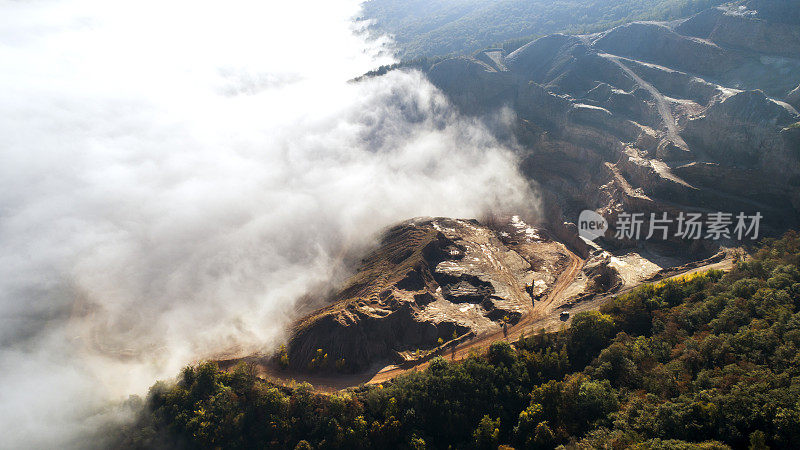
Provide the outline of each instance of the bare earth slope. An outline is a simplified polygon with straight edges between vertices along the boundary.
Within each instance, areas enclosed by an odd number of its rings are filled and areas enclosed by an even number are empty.
[[[288,347],[288,355],[291,367],[300,370],[363,371],[374,365],[413,363],[426,358],[457,342],[496,333],[528,316],[533,308],[533,299],[546,293],[569,258],[565,247],[533,233],[522,233],[508,244],[518,248],[519,252],[504,244],[495,232],[473,221],[438,218],[410,220],[389,230],[378,248],[364,260],[362,266],[335,298],[331,305],[300,320],[294,327]]]
[[[544,188],[547,209],[558,212],[548,218],[553,222],[574,221],[581,209],[594,209],[613,219],[618,212],[706,211],[761,212],[770,226],[779,229],[797,225],[800,208],[800,128],[792,125],[799,121],[797,88],[800,83],[800,21],[792,2],[742,1],[709,10],[687,19],[666,23],[630,23],[599,34],[580,36],[554,35],[540,38],[505,56],[500,49],[483,51],[471,58],[454,58],[434,65],[429,72],[430,79],[467,113],[479,115],[506,104],[517,113],[516,139],[523,145],[523,169]]]

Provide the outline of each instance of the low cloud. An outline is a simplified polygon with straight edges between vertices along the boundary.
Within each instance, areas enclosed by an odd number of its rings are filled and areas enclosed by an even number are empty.
[[[482,121],[460,116],[420,72],[397,72],[355,84],[347,80],[388,61],[386,42],[365,39],[350,19],[358,13],[358,2],[295,2],[277,8],[266,2],[116,2],[44,0],[0,3],[0,96],[0,384],[0,432],[9,447],[81,446],[80,438],[96,428],[105,405],[142,392],[157,378],[173,376],[183,364],[218,355],[268,349],[280,341],[285,325],[297,315],[297,300],[311,289],[343,277],[343,258],[371,245],[379,231],[397,221],[416,216],[476,217],[485,211],[532,207],[528,185],[518,173],[513,153],[498,142]]]

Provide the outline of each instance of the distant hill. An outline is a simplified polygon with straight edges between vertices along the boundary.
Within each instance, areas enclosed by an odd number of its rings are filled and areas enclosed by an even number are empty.
[[[364,18],[374,20],[374,30],[393,35],[402,59],[451,54],[465,54],[512,40],[520,40],[520,45],[535,37],[557,32],[578,33],[599,31],[636,20],[669,20],[690,15],[712,6],[723,4],[723,0],[414,0],[407,1],[386,0],[369,0],[364,5]]]

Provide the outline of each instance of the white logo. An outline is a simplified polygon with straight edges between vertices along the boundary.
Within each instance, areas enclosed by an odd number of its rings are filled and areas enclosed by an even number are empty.
[[[594,211],[590,210],[584,210],[579,214],[578,227],[578,231],[580,236],[588,240],[592,241],[604,235],[608,228],[608,224],[605,218]]]

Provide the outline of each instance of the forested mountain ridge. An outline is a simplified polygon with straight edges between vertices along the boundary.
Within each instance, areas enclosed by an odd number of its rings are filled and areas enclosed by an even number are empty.
[[[523,448],[658,448],[664,449],[793,448],[800,435],[800,234],[790,231],[780,240],[769,240],[747,260],[740,260],[728,274],[713,270],[679,280],[645,286],[615,298],[598,311],[579,314],[569,329],[522,338],[513,343],[498,342],[484,355],[476,355],[459,364],[438,357],[426,371],[408,374],[386,384],[359,387],[334,394],[315,393],[308,384],[286,389],[258,379],[244,363],[233,372],[221,373],[213,362],[186,368],[174,383],[160,382],[152,387],[136,422],[118,433],[118,446],[128,448],[150,448],[160,445],[196,448],[495,448],[502,444]]]
[[[519,41],[520,45],[534,37],[559,32],[574,33],[595,32],[635,20],[668,20],[687,16],[723,2],[723,0],[647,0],[643,1],[625,0],[537,0],[533,1],[517,0],[488,1],[484,0],[449,0],[419,1],[370,0],[364,4],[363,17],[373,21],[373,26],[376,31],[389,34],[394,38],[401,58],[406,59],[452,54],[465,54],[511,40]]]

